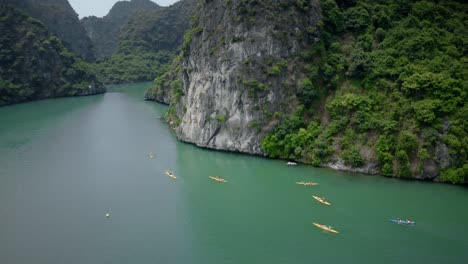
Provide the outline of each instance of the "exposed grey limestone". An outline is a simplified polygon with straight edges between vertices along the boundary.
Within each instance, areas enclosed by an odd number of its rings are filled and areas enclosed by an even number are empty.
[[[155,87],[150,88],[152,89],[147,90],[144,96],[144,99],[147,100],[152,100],[156,101],[160,103],[167,104],[167,106],[170,102],[170,95],[169,90],[165,89],[160,88],[162,87],[157,86]]]
[[[380,173],[379,164],[375,162],[371,162],[367,163],[360,167],[353,167],[345,164],[343,160],[342,159],[338,159],[337,161],[324,164],[323,167],[331,168],[332,169],[342,171],[346,171],[362,173],[369,174],[378,174]]]
[[[294,94],[294,90],[302,76],[300,71],[295,68],[294,58],[307,41],[311,41],[318,36],[306,32],[306,27],[316,27],[321,15],[320,7],[317,1],[311,1],[315,6],[308,11],[292,8],[290,12],[280,12],[281,6],[280,2],[259,3],[256,8],[264,12],[253,14],[244,14],[237,8],[240,1],[227,2],[223,1],[209,1],[200,11],[198,28],[204,29],[200,33],[194,32],[189,53],[183,57],[179,75],[183,94],[176,103],[176,111],[180,124],[176,129],[176,134],[181,140],[194,143],[199,146],[217,149],[263,155],[264,151],[259,147],[264,134],[271,131],[271,115],[276,112],[289,112],[297,102]],[[280,74],[267,74],[271,67],[267,61],[274,63],[286,61],[286,65]],[[152,95],[156,100],[167,102],[165,96]]]

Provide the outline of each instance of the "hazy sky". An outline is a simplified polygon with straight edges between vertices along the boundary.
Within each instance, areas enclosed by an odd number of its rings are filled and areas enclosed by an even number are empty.
[[[68,0],[80,18],[93,15],[98,17],[102,17],[106,15],[111,8],[119,0]],[[168,6],[179,0],[150,0],[162,6]]]

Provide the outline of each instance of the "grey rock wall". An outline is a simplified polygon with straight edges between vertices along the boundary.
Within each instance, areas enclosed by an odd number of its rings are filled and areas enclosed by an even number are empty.
[[[175,102],[177,119],[176,133],[179,139],[204,147],[264,155],[260,146],[261,140],[265,134],[270,131],[275,121],[270,116],[276,112],[286,112],[292,110],[297,103],[294,96],[294,90],[302,76],[294,58],[305,44],[317,38],[316,32],[307,33],[307,29],[315,28],[322,17],[318,1],[310,1],[311,8],[303,11],[294,5],[295,1],[256,1],[252,6],[252,1],[206,1],[199,11],[199,22],[193,30],[189,50],[185,50],[178,74],[183,95]],[[279,73],[269,74],[275,65],[281,65]]]

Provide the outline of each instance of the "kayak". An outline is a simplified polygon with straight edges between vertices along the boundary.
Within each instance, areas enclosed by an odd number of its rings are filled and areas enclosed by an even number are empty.
[[[323,230],[328,232],[337,234],[339,233],[338,231],[328,227],[328,226],[316,223],[314,223],[312,224],[319,228]]]
[[[216,181],[224,183],[228,183],[227,182],[225,179],[215,176],[210,176],[208,177]]]
[[[324,199],[320,197],[316,196],[314,196],[312,197],[318,201],[323,204],[331,206],[330,205],[332,204],[330,203]]]
[[[165,172],[167,176],[171,177],[172,179],[176,179],[176,177],[172,172],[168,171]]]
[[[389,221],[393,223],[401,224],[406,225],[415,225],[416,223],[416,222],[408,220],[409,221],[397,219],[390,219],[387,221]]]
[[[297,182],[295,183],[299,185],[310,186],[314,186],[318,185],[318,183],[312,182],[306,182],[300,181],[302,182]]]

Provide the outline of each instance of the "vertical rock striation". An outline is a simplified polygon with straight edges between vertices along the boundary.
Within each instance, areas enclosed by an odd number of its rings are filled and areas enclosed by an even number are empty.
[[[283,1],[245,0],[213,1],[200,1],[197,19],[193,20],[192,29],[186,33],[180,55],[167,73],[156,79],[156,85],[148,90],[146,98],[170,104],[167,116],[179,139],[204,147],[262,155],[292,160],[335,169],[404,178],[448,181],[454,183],[468,183],[466,112],[466,84],[461,74],[465,57],[463,43],[457,40],[463,39],[464,4],[458,1],[408,1],[403,4],[398,1],[383,1],[377,5],[371,0],[348,1],[288,0]]]
[[[296,5],[296,1],[204,1],[198,9],[198,20],[194,24],[192,30],[186,33],[185,42],[182,47],[182,54],[175,69],[160,80],[158,86],[148,91],[147,98],[169,103],[168,90],[173,95],[169,117],[176,130],[179,139],[204,147],[255,154],[265,154],[260,147],[261,138],[275,125],[275,113],[290,111],[298,104],[294,96],[294,90],[302,75],[301,64],[295,62],[295,57],[307,43],[311,43],[318,37],[315,29],[321,17],[320,7],[317,1],[307,1],[307,8]]]

